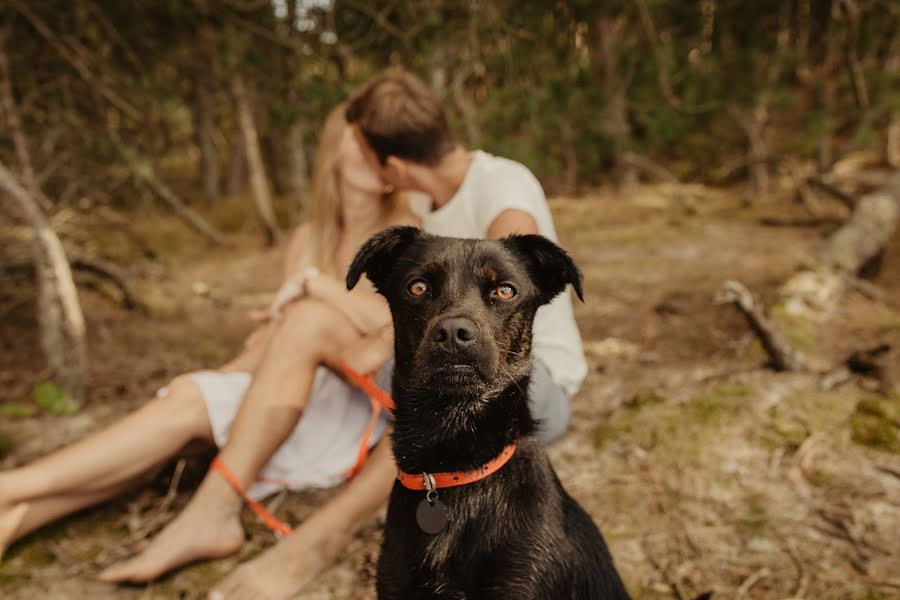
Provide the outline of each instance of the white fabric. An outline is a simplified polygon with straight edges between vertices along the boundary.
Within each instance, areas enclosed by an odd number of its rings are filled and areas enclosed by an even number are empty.
[[[473,153],[473,160],[460,188],[447,204],[426,215],[423,220],[424,229],[432,234],[463,238],[484,238],[492,222],[503,212],[510,209],[517,209],[529,213],[536,221],[539,233],[554,242],[558,241],[550,210],[540,184],[531,172],[522,164],[478,150]],[[573,395],[578,389],[588,372],[579,332],[574,317],[571,298],[568,290],[548,305],[540,308],[535,317],[533,332],[533,355],[543,361],[549,369],[555,381]]]
[[[346,480],[347,471],[355,464],[362,435],[371,418],[371,405],[365,394],[347,383],[328,369],[321,367],[317,370],[309,401],[296,426],[288,438],[278,449],[260,473],[260,480],[251,485],[247,495],[258,500],[285,488],[294,490],[312,487],[332,487]],[[216,444],[221,448],[226,442],[239,407],[251,382],[251,374],[244,372],[199,371],[188,375],[201,389]],[[369,443],[371,449],[386,432],[387,415],[384,410]]]

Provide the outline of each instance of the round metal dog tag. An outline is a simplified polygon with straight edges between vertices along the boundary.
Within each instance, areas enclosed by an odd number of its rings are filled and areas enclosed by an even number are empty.
[[[442,531],[448,522],[446,506],[441,501],[436,499],[432,501],[424,499],[419,504],[416,513],[416,520],[421,530],[426,533],[433,535]]]

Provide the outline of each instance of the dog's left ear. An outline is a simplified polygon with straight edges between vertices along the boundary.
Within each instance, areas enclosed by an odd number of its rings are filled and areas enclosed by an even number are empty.
[[[535,284],[540,291],[543,303],[548,303],[565,289],[566,284],[571,283],[579,299],[583,301],[582,275],[580,270],[569,255],[560,247],[545,237],[538,235],[514,235],[501,240],[501,243],[526,261],[527,268]]]
[[[420,229],[409,226],[395,226],[386,229],[370,238],[360,249],[349,267],[346,279],[347,289],[353,289],[364,272],[379,292],[383,292],[383,287],[394,266],[397,259],[404,249],[425,235]]]

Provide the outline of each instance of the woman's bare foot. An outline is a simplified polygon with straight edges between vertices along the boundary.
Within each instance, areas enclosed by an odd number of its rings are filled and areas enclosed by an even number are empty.
[[[150,545],[134,558],[112,565],[99,574],[99,579],[112,583],[126,582],[141,583],[153,580],[169,571],[195,561],[205,559],[222,558],[236,553],[244,544],[244,533],[239,519],[240,499],[232,501],[233,491],[229,488],[222,489],[223,482],[214,479],[205,481],[187,507],[151,541]]]
[[[0,504],[0,562],[6,550],[16,538],[17,533],[28,509],[28,505],[23,502],[7,506]]]
[[[308,520],[290,535],[258,557],[242,565],[209,592],[209,600],[284,600],[292,598],[332,564],[351,538],[341,527],[330,527],[331,523],[313,518]]]

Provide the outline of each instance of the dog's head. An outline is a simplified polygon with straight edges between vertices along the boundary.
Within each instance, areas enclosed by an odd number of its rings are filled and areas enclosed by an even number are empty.
[[[569,256],[554,243],[539,235],[518,235],[495,241],[458,239],[433,236],[412,227],[392,227],[374,236],[361,248],[348,271],[347,286],[352,289],[364,272],[389,303],[395,327],[396,370],[406,385],[450,395],[490,397],[529,375],[532,322],[536,311],[572,284],[578,296],[582,298],[581,273]]]

